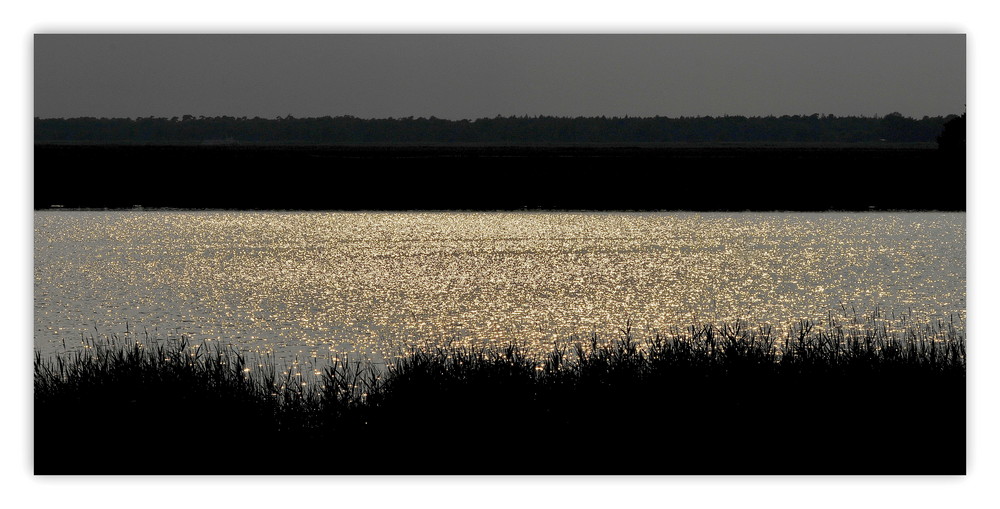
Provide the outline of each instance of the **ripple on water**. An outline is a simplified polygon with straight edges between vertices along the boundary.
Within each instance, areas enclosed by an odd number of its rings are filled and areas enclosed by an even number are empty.
[[[965,326],[965,213],[355,213],[106,211],[102,212],[41,211],[35,213],[35,345],[44,351],[60,348],[62,340],[94,332],[149,331],[151,335],[231,342],[249,351],[273,352],[279,357],[331,357],[342,354],[371,355],[451,341],[522,341],[541,350],[572,334],[614,334],[629,320],[639,332],[740,319],[786,327],[802,319],[823,320],[830,311],[870,313],[875,307],[917,323],[953,317],[960,327]]]

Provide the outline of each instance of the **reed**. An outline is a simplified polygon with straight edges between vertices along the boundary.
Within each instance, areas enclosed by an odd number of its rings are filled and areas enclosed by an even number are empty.
[[[539,359],[518,345],[447,347],[403,353],[386,367],[344,358],[326,366],[317,384],[307,384],[289,368],[281,376],[272,359],[250,361],[231,347],[192,345],[188,340],[136,343],[114,337],[50,359],[35,355],[36,473],[697,473],[963,473],[965,468],[965,339],[951,323],[892,330],[874,317],[800,323],[781,334],[768,326],[750,327],[746,322],[702,326],[639,337],[628,322],[617,338],[572,338]],[[226,451],[243,450],[258,460],[245,462],[166,459],[152,451],[192,442]],[[311,452],[289,459],[291,449],[301,446]],[[508,454],[542,460],[508,462]],[[82,452],[68,461],[62,448]]]

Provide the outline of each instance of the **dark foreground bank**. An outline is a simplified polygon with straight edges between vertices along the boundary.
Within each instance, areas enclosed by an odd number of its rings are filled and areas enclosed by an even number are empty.
[[[428,146],[114,145],[37,144],[34,155],[34,208],[47,209],[55,205],[72,208],[130,208],[134,207],[320,210],[679,210],[706,211],[965,210],[965,153],[912,145],[726,145]]]
[[[965,346],[963,338],[948,328],[915,328],[897,335],[869,323],[854,322],[817,331],[807,323],[779,338],[768,329],[737,326],[692,328],[682,333],[639,340],[626,328],[615,342],[591,338],[554,351],[545,359],[530,359],[520,347],[452,348],[407,354],[386,370],[351,362],[327,366],[320,387],[304,386],[293,373],[282,377],[271,363],[250,362],[233,350],[200,348],[181,340],[142,347],[129,343],[93,343],[81,353],[35,362],[35,473],[46,474],[965,474],[966,465]]]

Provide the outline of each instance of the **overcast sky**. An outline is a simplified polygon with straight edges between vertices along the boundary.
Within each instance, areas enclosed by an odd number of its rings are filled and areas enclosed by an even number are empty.
[[[964,35],[629,35],[75,35],[39,34],[34,37],[34,115],[38,117],[239,116],[318,116],[479,118],[499,115],[618,116],[780,115],[787,114],[883,115],[895,111],[915,117],[962,113],[966,102],[966,39]]]

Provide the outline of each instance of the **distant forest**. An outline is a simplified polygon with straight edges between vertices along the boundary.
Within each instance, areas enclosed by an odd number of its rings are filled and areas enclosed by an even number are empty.
[[[754,117],[739,116],[703,117],[562,117],[540,116],[500,117],[458,121],[434,118],[413,118],[362,119],[350,116],[308,118],[280,117],[272,119],[223,116],[216,117],[190,116],[167,118],[34,118],[34,138],[37,143],[66,142],[93,143],[237,143],[272,144],[290,143],[319,144],[468,143],[653,143],[746,142],[751,143],[814,142],[848,143],[867,142],[935,142],[948,121],[958,116],[910,118],[897,113],[881,116],[864,117],[854,116],[840,117],[819,114]]]

